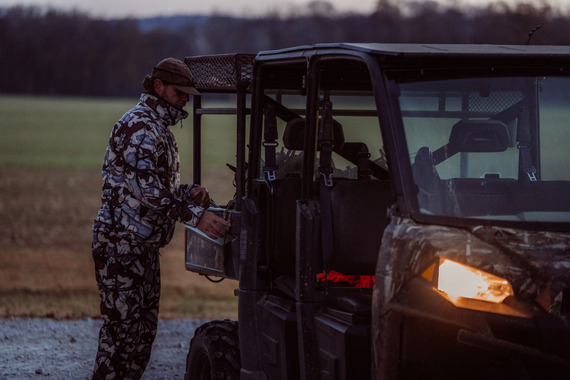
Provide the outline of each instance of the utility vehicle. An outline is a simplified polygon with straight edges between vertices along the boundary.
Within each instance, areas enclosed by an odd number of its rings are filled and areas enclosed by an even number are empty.
[[[211,209],[232,220],[227,238],[215,241],[186,226],[186,269],[203,274],[236,280],[239,321],[213,320],[197,328],[188,353],[186,379],[499,379],[561,379],[570,374],[570,47],[542,46],[363,44],[340,43],[312,45],[257,53],[191,57],[185,58],[203,95],[194,98],[194,181],[201,183],[201,116],[208,113],[235,114],[236,160],[230,164],[235,171],[236,197],[229,205]],[[210,94],[233,94],[236,109],[207,109],[201,102]]]

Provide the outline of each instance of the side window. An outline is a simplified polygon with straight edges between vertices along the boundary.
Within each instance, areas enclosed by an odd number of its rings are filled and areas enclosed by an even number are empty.
[[[497,80],[475,79],[455,81],[435,81],[430,83],[430,91],[425,83],[415,84],[405,84],[401,86],[400,104],[411,162],[422,161],[425,154],[433,155],[433,161],[439,179],[466,178],[502,178],[517,179],[519,168],[519,153],[517,132],[522,122],[517,112],[525,102],[525,93],[520,89],[515,87],[506,80],[503,88],[494,84]]]
[[[329,104],[333,117],[332,135],[333,133],[332,174],[332,178],[360,179],[374,177],[379,167],[387,172],[387,167],[380,128],[379,128],[374,99],[372,95],[358,95],[321,96],[321,104]],[[315,171],[316,175],[319,175],[320,152],[318,150]],[[322,124],[323,106],[320,111],[320,119]]]
[[[541,156],[540,161],[542,180],[570,180],[570,162],[566,159],[568,148],[570,145],[570,129],[568,126],[570,118],[570,108],[568,105],[570,82],[570,78],[562,78],[550,77],[541,79],[540,106],[540,148]]]
[[[319,79],[315,102],[319,125],[322,124],[324,110],[330,110],[333,139],[333,150],[329,160],[332,177],[349,179],[370,178],[386,179],[388,175],[376,105],[370,84],[370,76],[367,68],[363,62],[351,60],[341,61],[325,61],[319,64]],[[296,67],[279,70],[279,66],[269,66],[264,74],[265,78],[263,128],[260,138],[262,147],[258,178],[272,178],[279,179],[302,176],[305,135],[307,130],[306,119],[307,97],[311,90],[306,88],[306,62]],[[313,173],[318,181],[321,156],[321,149],[317,142]]]

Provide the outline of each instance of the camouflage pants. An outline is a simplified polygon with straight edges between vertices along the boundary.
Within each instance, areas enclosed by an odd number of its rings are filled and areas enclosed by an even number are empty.
[[[150,359],[151,349],[157,330],[160,289],[160,273],[158,248],[150,248],[125,237],[120,238],[104,233],[95,233],[93,237],[92,253],[95,265],[96,278],[100,293],[100,306],[103,324],[99,334],[99,342],[94,371],[92,379],[118,379],[123,380],[140,379]]]

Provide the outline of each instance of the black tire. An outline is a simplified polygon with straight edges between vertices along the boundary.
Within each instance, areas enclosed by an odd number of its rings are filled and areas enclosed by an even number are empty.
[[[205,324],[196,329],[194,336],[191,341],[186,363],[186,369],[185,380],[209,380],[216,379],[239,380],[241,365],[238,338],[238,321],[224,320],[222,321],[213,321]]]

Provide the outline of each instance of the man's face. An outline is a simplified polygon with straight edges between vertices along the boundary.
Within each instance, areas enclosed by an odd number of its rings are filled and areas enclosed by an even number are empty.
[[[185,107],[189,99],[189,94],[184,92],[177,89],[171,85],[162,85],[162,91],[159,93],[160,97],[175,106],[181,108]]]

